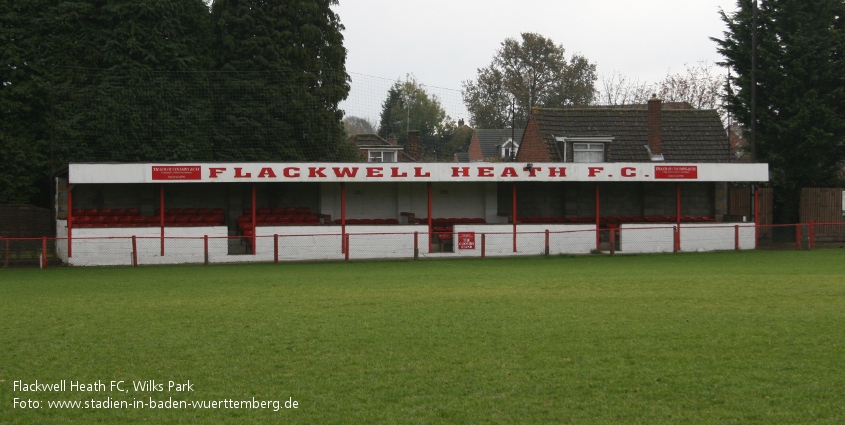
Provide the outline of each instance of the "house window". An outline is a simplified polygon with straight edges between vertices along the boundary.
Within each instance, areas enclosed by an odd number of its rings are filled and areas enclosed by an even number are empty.
[[[573,162],[589,163],[604,162],[604,143],[573,143]]]
[[[395,152],[391,151],[369,151],[369,162],[390,162],[388,163],[396,162]]]

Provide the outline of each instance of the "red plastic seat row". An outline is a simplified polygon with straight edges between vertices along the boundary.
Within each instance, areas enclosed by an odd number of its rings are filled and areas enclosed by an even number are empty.
[[[141,211],[137,208],[86,208],[73,208],[71,211],[73,217],[91,216],[89,217],[102,216],[139,216]]]
[[[74,226],[83,227],[117,227],[160,226],[162,219],[158,216],[81,216],[79,217],[72,217],[71,221]],[[220,215],[210,215],[206,216],[165,216],[165,226],[200,226],[221,225],[224,221],[224,216]]]
[[[258,207],[256,211],[256,215],[284,215],[307,214],[311,214],[311,211],[309,207]],[[252,215],[252,208],[248,207],[243,210],[243,214],[250,216]]]
[[[347,219],[345,224],[362,224],[385,225],[395,225],[400,224],[399,220],[393,218],[388,219]],[[336,224],[342,224],[341,219],[335,219],[333,222]]]
[[[225,213],[224,208],[210,208],[205,207],[201,208],[170,208],[165,210],[165,214],[175,216],[184,215],[188,216],[201,215],[203,216],[208,215],[224,215]],[[153,214],[157,216],[160,215],[161,209],[157,208]]]

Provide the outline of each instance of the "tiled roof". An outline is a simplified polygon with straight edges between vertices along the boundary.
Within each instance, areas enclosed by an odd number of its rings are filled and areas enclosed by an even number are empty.
[[[517,145],[521,144],[521,140],[523,133],[523,129],[518,128],[516,129],[476,129],[477,138],[484,158],[496,158],[501,156],[498,146],[499,147],[512,138],[512,133]]]
[[[533,113],[548,151],[554,161],[562,161],[563,144],[554,139],[564,137],[614,137],[607,150],[608,162],[651,162],[646,147],[648,143],[648,111],[643,109],[597,108],[580,108],[548,109],[534,108]],[[731,162],[730,145],[716,110],[674,109],[663,109],[661,113],[662,126],[661,137],[664,162],[705,162],[712,163]]]
[[[350,136],[349,141],[351,143],[353,143],[360,147],[373,147],[377,146],[392,147],[396,148],[397,146],[391,144],[376,134],[358,134]]]

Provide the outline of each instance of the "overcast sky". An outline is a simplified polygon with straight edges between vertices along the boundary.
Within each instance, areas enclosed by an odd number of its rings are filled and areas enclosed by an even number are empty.
[[[494,0],[341,0],[334,8],[344,26],[344,44],[348,51],[346,68],[352,75],[354,93],[357,73],[396,81],[411,72],[424,85],[460,90],[462,81],[474,79],[478,68],[487,67],[504,39],[518,37],[523,32],[538,33],[565,47],[567,58],[578,52],[597,65],[599,75],[616,73],[643,82],[656,82],[670,72],[683,72],[686,64],[720,60],[715,44],[708,37],[721,37],[725,27],[718,14],[721,7],[729,12],[735,10],[736,0],[526,0],[521,2]]]

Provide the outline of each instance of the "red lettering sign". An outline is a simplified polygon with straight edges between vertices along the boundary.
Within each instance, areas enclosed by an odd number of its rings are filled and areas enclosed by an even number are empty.
[[[152,180],[201,180],[201,166],[152,166]]]
[[[655,179],[697,179],[697,166],[655,166]]]
[[[459,249],[464,250],[475,250],[475,232],[458,232],[458,245]]]

